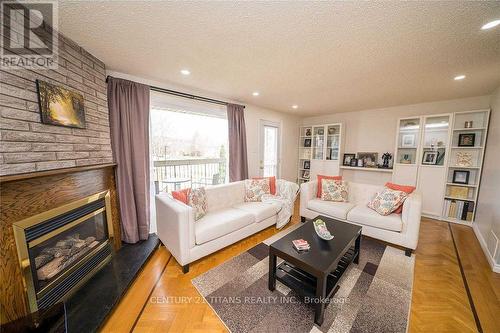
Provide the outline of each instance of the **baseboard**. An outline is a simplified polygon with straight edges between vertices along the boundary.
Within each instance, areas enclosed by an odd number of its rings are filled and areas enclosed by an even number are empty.
[[[479,228],[476,223],[472,223],[472,227],[476,236],[487,259],[493,271],[497,273],[500,273],[500,264],[496,264],[494,260],[493,255],[489,253],[486,242],[481,233],[479,230]]]

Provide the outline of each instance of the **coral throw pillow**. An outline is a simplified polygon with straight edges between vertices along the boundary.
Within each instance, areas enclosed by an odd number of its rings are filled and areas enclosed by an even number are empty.
[[[386,187],[393,190],[402,191],[408,194],[408,195],[412,193],[416,188],[417,187],[406,185],[401,185],[389,182],[388,181],[385,185],[385,187]],[[402,202],[398,208],[394,211],[394,213],[399,214],[401,214],[403,209],[403,203],[405,202]]]
[[[270,183],[268,178],[261,179],[249,179],[245,180],[245,202],[259,202],[264,194],[270,194]]]
[[[342,181],[342,176],[331,176],[321,175],[317,175],[317,183],[318,181],[317,190],[317,198],[321,198],[322,190],[322,179],[326,179],[333,180]]]
[[[184,203],[184,204],[188,204],[188,197],[191,190],[192,189],[189,188],[185,189],[177,191],[172,191],[172,194],[173,198]]]
[[[322,189],[321,200],[327,201],[342,202],[348,202],[348,189],[347,182],[337,181],[339,180],[322,179]]]
[[[251,179],[269,179],[270,190],[270,194],[275,195],[276,195],[276,177],[274,176],[270,177],[254,177]]]
[[[203,188],[192,189],[189,193],[188,198],[188,205],[192,207],[194,209],[195,213],[195,220],[199,220],[200,219],[204,216],[206,215],[208,208],[207,199],[206,195],[205,188],[201,187]]]
[[[381,215],[385,216],[390,214],[394,212],[401,204],[406,199],[407,195],[405,192],[392,190],[388,188],[384,188],[381,192],[377,192],[373,199],[369,202],[367,206],[375,211]]]

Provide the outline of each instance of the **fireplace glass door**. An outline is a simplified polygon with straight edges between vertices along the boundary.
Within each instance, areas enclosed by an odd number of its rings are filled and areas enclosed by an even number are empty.
[[[108,238],[108,233],[106,216],[103,208],[99,210],[87,215],[82,218],[69,228],[41,242],[33,241],[29,243],[29,254],[35,292],[39,292],[49,285],[64,273],[69,271],[76,265],[88,256],[96,251]],[[41,240],[46,237],[40,237]]]
[[[43,212],[14,223],[13,226],[20,266],[25,284],[29,307],[32,312],[49,307],[74,292],[111,260],[113,231],[110,195],[109,191],[104,191],[89,196]]]

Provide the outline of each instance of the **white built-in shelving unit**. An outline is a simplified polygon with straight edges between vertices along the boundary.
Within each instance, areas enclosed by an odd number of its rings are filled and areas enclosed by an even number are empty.
[[[402,118],[398,120],[393,178],[394,183],[414,185],[423,193],[422,212],[424,216],[446,221],[470,225],[474,219],[485,149],[490,110],[475,110],[470,111]],[[461,180],[453,175],[457,172],[462,178],[463,183],[456,183]],[[472,127],[467,128],[465,122],[472,122]]]
[[[326,124],[306,126],[301,126],[299,132],[299,147],[298,184],[308,181],[318,173],[326,172],[329,174],[339,174],[339,157],[341,156],[342,138],[342,124],[338,123],[336,124]]]

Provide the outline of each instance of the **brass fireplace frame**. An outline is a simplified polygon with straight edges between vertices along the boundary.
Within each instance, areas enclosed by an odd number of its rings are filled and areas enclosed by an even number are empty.
[[[14,223],[13,228],[19,262],[23,279],[23,284],[28,300],[30,312],[34,312],[38,310],[37,295],[43,296],[53,285],[59,282],[86,262],[96,253],[111,242],[113,238],[113,232],[110,191],[106,190],[44,212]],[[108,239],[90,252],[83,259],[47,285],[37,293],[35,289],[31,268],[31,264],[29,254],[29,248],[37,245],[50,238],[83,222],[89,218],[103,212],[104,210],[106,215],[108,234]],[[78,219],[56,229],[27,243],[25,232],[26,229],[90,203],[94,202],[103,198],[105,201],[105,207],[92,212]],[[96,267],[83,279],[76,284],[67,294],[68,296],[81,285],[111,259],[109,258]]]

